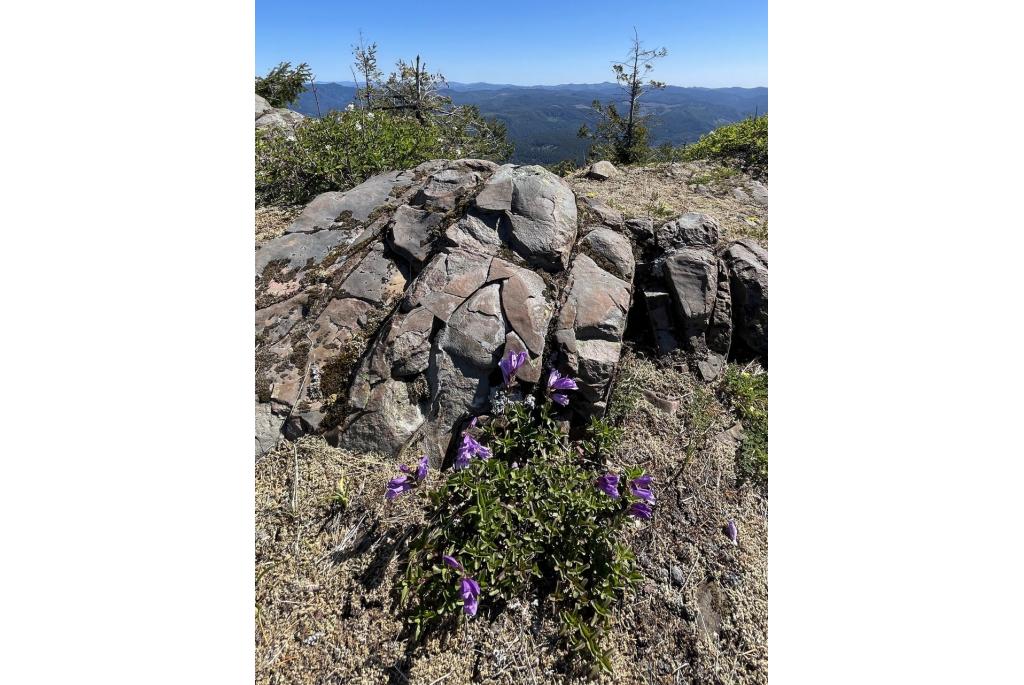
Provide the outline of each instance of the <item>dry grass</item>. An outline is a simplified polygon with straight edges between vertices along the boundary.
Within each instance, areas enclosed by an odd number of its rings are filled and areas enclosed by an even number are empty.
[[[255,239],[257,244],[283,235],[287,226],[302,212],[303,206],[294,206],[278,207],[259,207],[255,209]]]
[[[652,361],[627,353],[622,360],[623,391],[631,385],[679,402],[679,410],[673,414],[658,410],[642,396],[622,418],[625,436],[614,457],[623,465],[638,462],[654,475],[659,500],[652,523],[638,527],[631,542],[647,580],[638,602],[627,603],[614,639],[623,657],[620,669],[646,672],[618,681],[636,683],[767,683],[767,496],[751,487],[735,487],[735,441],[728,431],[734,420],[728,410],[701,384],[693,379],[683,367],[660,367]],[[729,518],[737,523],[740,533],[739,546],[733,546],[723,530]],[[672,581],[672,566],[682,572],[682,586]]]
[[[736,188],[742,189],[751,180],[749,176],[709,161],[700,161],[621,169],[617,177],[604,181],[587,179],[583,170],[566,178],[577,194],[598,199],[623,213],[626,218],[642,217],[654,220],[656,225],[691,211],[709,214],[718,220],[725,240],[730,241],[751,236],[767,248],[767,206],[760,205],[749,198],[740,201],[733,193]]]
[[[317,437],[284,444],[258,462],[256,470],[257,683],[408,683],[426,685],[445,683],[591,683],[591,677],[568,668],[552,624],[539,618],[528,597],[490,620],[482,614],[451,632],[434,633],[418,648],[408,644],[395,591],[409,534],[423,522],[425,503],[413,493],[388,504],[381,495],[398,466],[390,459],[333,449]],[[637,596],[626,601],[610,638],[615,674],[598,680],[613,683],[763,683],[767,681],[767,496],[753,490],[735,488],[735,444],[720,435],[733,421],[724,407],[685,372],[627,354],[623,359],[621,393],[638,395],[618,404],[626,438],[611,457],[616,466],[641,462],[654,476],[659,499],[654,520],[629,530],[629,543],[636,551],[645,579]],[[676,413],[659,411],[642,396],[645,389],[680,402]],[[352,498],[344,511],[329,502],[338,478],[345,478]],[[730,517],[740,525],[740,546],[732,546],[722,528]],[[679,567],[684,583],[673,584],[671,566]]]

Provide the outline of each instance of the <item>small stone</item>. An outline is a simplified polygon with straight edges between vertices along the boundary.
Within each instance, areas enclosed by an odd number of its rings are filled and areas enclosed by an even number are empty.
[[[588,171],[588,177],[598,180],[606,180],[615,176],[618,175],[618,171],[614,165],[611,162],[603,160],[593,164]]]
[[[679,587],[683,586],[685,582],[685,577],[681,568],[675,564],[670,567],[670,573],[671,579],[673,584]]]

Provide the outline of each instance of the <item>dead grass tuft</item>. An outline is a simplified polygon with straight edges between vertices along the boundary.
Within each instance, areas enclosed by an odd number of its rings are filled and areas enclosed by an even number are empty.
[[[618,682],[655,683],[767,683],[767,496],[750,487],[736,487],[735,454],[738,445],[730,412],[715,398],[711,390],[695,381],[683,367],[663,366],[629,352],[623,357],[621,377],[628,383],[680,404],[674,414],[655,407],[642,392],[632,409],[620,417],[625,437],[611,458],[617,466],[640,462],[654,478],[658,500],[655,519],[648,524],[635,527],[631,542],[646,580],[637,602],[627,603],[612,639],[622,656]],[[723,529],[729,519],[736,521],[740,532],[739,545],[734,547]],[[635,676],[622,677],[631,670]]]

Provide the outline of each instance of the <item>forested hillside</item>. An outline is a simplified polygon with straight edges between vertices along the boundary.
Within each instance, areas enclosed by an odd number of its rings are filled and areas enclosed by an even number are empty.
[[[621,89],[613,83],[526,87],[485,83],[467,84],[452,83],[445,92],[455,104],[476,105],[484,116],[497,118],[507,125],[510,140],[516,145],[512,162],[551,164],[570,158],[582,162],[590,143],[576,136],[581,123],[592,124],[595,116],[590,103],[596,98],[612,101],[621,94]],[[766,114],[768,109],[768,88],[685,88],[670,86],[645,96],[642,109],[655,115],[651,128],[651,138],[654,146],[666,142],[676,145],[695,142],[701,135],[723,124],[739,120],[752,114]],[[317,83],[315,89],[302,93],[293,109],[312,117],[351,103],[355,92],[354,85],[339,83]]]

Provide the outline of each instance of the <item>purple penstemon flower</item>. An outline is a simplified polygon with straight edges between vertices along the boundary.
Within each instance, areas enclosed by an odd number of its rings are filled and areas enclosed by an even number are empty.
[[[736,524],[733,520],[729,520],[726,529],[728,535],[730,539],[734,545],[738,545],[738,528]]]
[[[561,392],[554,392],[556,391],[577,390],[578,388],[576,381],[568,376],[562,376],[556,369],[552,369],[549,375],[547,385],[551,400],[562,406],[566,406],[569,401],[568,396]]]
[[[480,589],[479,585],[474,579],[467,577],[463,577],[460,581],[459,592],[459,596],[464,602],[464,612],[470,616],[475,616],[478,608],[478,600],[480,593]]]
[[[509,386],[515,377],[517,371],[526,363],[528,356],[527,352],[515,352],[509,349],[505,357],[498,363],[503,375],[505,385]]]
[[[634,502],[629,507],[627,511],[629,515],[639,519],[648,520],[652,519],[652,509],[647,503],[641,502]]]
[[[429,467],[429,458],[427,455],[423,455],[417,462],[417,466],[415,470],[411,467],[405,464],[399,465],[399,470],[403,473],[412,475],[414,473],[416,477],[416,481],[423,481],[427,475]]]
[[[464,571],[464,569],[460,562],[452,556],[448,555],[443,555],[442,558],[445,564],[451,568],[460,571]]]
[[[388,483],[385,495],[387,500],[392,500],[406,491],[413,489],[414,486],[407,475],[402,475],[394,478]]]
[[[613,499],[618,499],[620,496],[618,489],[619,477],[617,474],[607,473],[597,479],[597,487]]]
[[[649,504],[654,504],[656,500],[654,495],[650,487],[652,480],[651,476],[645,475],[630,482],[629,486],[630,492],[633,496],[644,500]]]
[[[455,462],[456,469],[463,469],[468,467],[471,458],[475,456],[484,459],[488,459],[492,456],[490,449],[482,445],[469,434],[464,432],[462,438],[462,442],[457,451]]]

